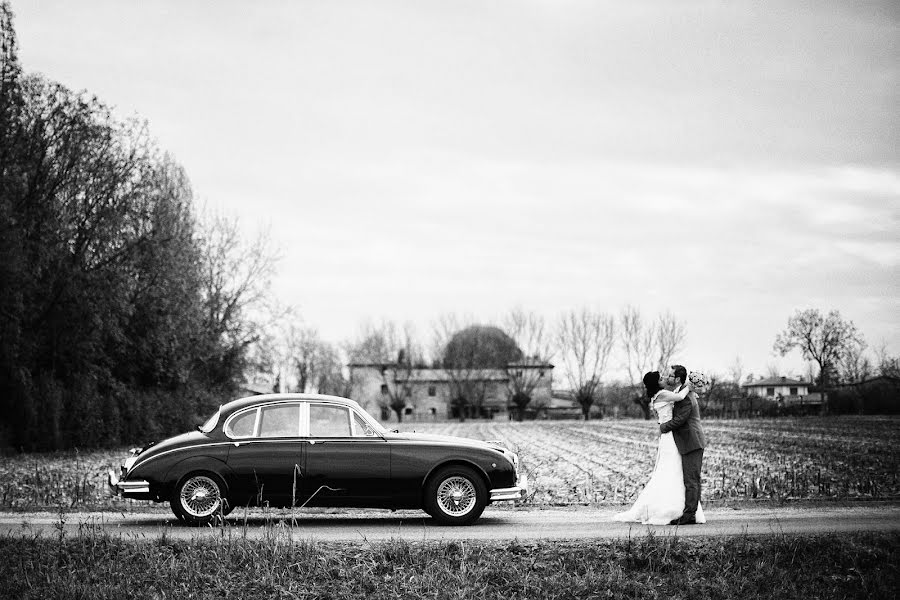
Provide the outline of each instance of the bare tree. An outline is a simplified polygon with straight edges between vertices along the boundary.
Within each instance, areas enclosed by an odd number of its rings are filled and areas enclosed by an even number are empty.
[[[560,317],[557,333],[557,341],[558,353],[561,357],[569,384],[586,420],[590,417],[590,409],[596,399],[612,348],[615,341],[615,320],[613,316],[585,308],[578,311],[573,310],[565,313]]]
[[[741,383],[744,370],[744,366],[742,361],[740,357],[737,355],[729,368],[730,371],[731,381],[739,386]]]
[[[619,319],[619,337],[625,353],[626,360],[625,365],[630,383],[639,389],[644,373],[650,371],[653,365],[655,343],[652,329],[645,326],[641,312],[637,307],[629,305],[624,308]]]
[[[661,368],[669,366],[672,359],[682,348],[685,340],[685,326],[683,322],[679,320],[670,312],[666,312],[659,315],[655,324],[654,339],[658,355],[658,360],[657,365]]]
[[[624,351],[626,369],[631,387],[634,391],[634,402],[640,406],[646,420],[651,418],[649,402],[642,390],[643,374],[654,369],[664,369],[681,348],[685,339],[685,324],[669,312],[658,315],[654,323],[646,323],[639,309],[630,305],[625,307],[619,317],[619,339]]]
[[[854,324],[850,321],[843,320],[837,310],[832,310],[826,317],[816,309],[798,310],[788,321],[787,329],[777,335],[773,348],[783,356],[795,348],[799,348],[805,360],[813,360],[818,364],[820,384],[823,390],[827,390],[831,378],[844,357],[863,342]]]
[[[288,327],[285,339],[286,362],[289,364],[297,379],[296,390],[302,393],[311,393],[345,395],[347,385],[343,376],[341,362],[337,349],[322,339],[315,328],[293,324]]]
[[[227,373],[233,371],[235,364],[243,361],[247,347],[259,338],[265,325],[264,320],[278,319],[266,305],[268,288],[278,260],[278,253],[270,244],[270,237],[263,231],[250,241],[241,238],[237,219],[218,214],[210,214],[201,227],[201,245],[203,249],[201,292],[205,316],[204,330],[207,336],[207,354],[204,363],[212,378],[217,373]]]
[[[840,375],[843,382],[848,383],[858,383],[864,381],[871,376],[874,371],[874,367],[871,361],[865,354],[866,346],[865,342],[860,341],[860,343],[850,345],[842,357],[840,363]]]
[[[396,414],[398,422],[402,422],[403,413],[411,397],[411,382],[415,367],[423,362],[420,348],[416,342],[414,328],[410,322],[399,327],[394,321],[384,320],[378,325],[367,323],[363,324],[357,341],[348,348],[348,354],[351,362],[365,362],[380,366],[380,373],[384,386],[384,395],[380,407],[390,409]]]
[[[506,367],[508,397],[518,409],[516,418],[521,421],[526,407],[531,403],[534,391],[545,376],[544,365],[553,355],[553,341],[544,318],[533,312],[526,312],[520,308],[515,308],[507,316],[504,323],[506,330],[526,357],[521,363],[510,363]]]
[[[893,356],[888,352],[886,342],[882,341],[880,345],[875,350],[877,363],[876,372],[879,376],[884,376],[900,378],[900,356]]]

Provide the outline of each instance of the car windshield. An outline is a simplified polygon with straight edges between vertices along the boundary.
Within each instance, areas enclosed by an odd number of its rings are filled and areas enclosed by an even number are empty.
[[[204,433],[208,433],[212,432],[218,422],[220,415],[220,410],[217,410],[204,424],[198,427],[199,430]]]

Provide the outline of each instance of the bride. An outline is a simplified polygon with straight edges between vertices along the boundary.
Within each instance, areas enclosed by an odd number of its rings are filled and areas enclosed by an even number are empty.
[[[650,525],[668,525],[672,520],[680,517],[685,507],[685,490],[682,473],[682,458],[676,446],[672,432],[660,435],[658,446],[656,462],[649,480],[630,509],[614,515],[612,520],[626,522],[637,522]],[[678,394],[664,389],[660,383],[660,372],[654,371],[644,375],[644,383],[652,407],[658,415],[658,423],[662,424],[672,419],[674,402],[685,399],[691,388],[686,385]],[[705,517],[702,506],[698,505],[696,516],[696,523],[705,523]]]

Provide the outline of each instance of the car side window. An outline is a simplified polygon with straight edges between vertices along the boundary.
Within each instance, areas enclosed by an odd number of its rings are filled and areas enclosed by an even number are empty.
[[[237,416],[229,421],[225,433],[232,438],[242,438],[251,437],[254,435],[257,412],[257,410],[250,410]]]
[[[351,437],[350,411],[344,407],[320,404],[309,404],[309,420],[310,436],[315,437]]]
[[[369,424],[357,414],[353,412],[354,422],[354,430],[353,435],[356,437],[371,437],[376,435],[375,432]]]
[[[288,404],[268,407],[262,409],[261,414],[260,430],[259,437],[295,437],[299,435],[300,412],[300,404]]]

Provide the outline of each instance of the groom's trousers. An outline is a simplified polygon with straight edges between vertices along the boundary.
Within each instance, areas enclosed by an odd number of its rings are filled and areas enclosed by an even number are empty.
[[[683,479],[685,490],[685,506],[683,516],[688,517],[694,517],[697,509],[700,498],[701,486],[701,471],[704,449],[701,448],[682,455]]]

